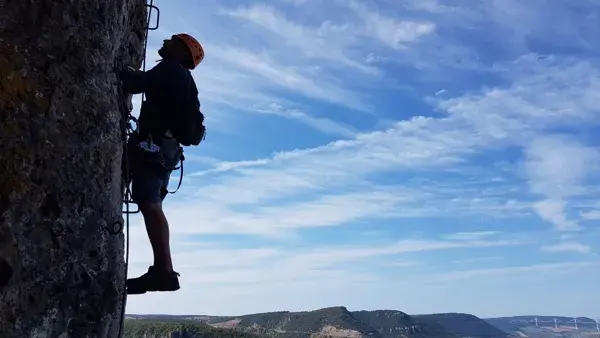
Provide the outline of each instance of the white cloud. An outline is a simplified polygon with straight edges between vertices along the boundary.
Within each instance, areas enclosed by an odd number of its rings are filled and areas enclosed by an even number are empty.
[[[454,280],[463,280],[475,278],[494,276],[509,274],[519,274],[530,275],[534,273],[539,276],[539,274],[554,273],[569,273],[576,270],[600,265],[600,262],[596,261],[577,261],[573,262],[568,262],[541,264],[507,267],[466,270],[445,274],[441,274],[432,278],[433,282],[449,281]]]
[[[595,172],[600,162],[600,152],[595,148],[585,146],[573,140],[561,136],[547,135],[535,139],[526,150],[527,161],[525,166],[530,182],[531,189],[534,193],[554,198],[560,198],[578,194],[582,192],[581,186],[589,175]]]
[[[586,62],[579,62],[535,55],[527,55],[519,58],[512,63],[504,66],[513,83],[507,88],[498,87],[486,89],[480,94],[469,93],[459,97],[440,101],[440,108],[446,111],[452,116],[466,121],[485,137],[489,143],[502,142],[508,145],[528,145],[536,136],[557,126],[571,127],[581,123],[597,123],[597,118],[593,111],[599,107],[595,101],[598,95],[595,91],[600,89],[599,70]]]
[[[370,64],[373,63],[378,63],[383,62],[388,60],[388,58],[383,57],[375,55],[374,53],[369,53],[366,58],[366,62]]]
[[[297,109],[287,109],[275,103],[272,103],[264,108],[257,108],[256,111],[260,113],[271,114],[297,120],[324,133],[338,135],[344,137],[351,138],[356,135],[356,132],[350,127],[326,118],[313,117]]]
[[[394,260],[394,261],[384,264],[384,266],[394,268],[401,268],[412,267],[417,266],[422,264],[423,263],[418,261],[402,260]]]
[[[444,13],[450,11],[454,8],[449,6],[442,4],[436,0],[416,0],[414,1],[407,1],[408,6],[418,10],[422,10],[434,13]]]
[[[482,257],[476,257],[474,258],[460,259],[452,262],[455,264],[469,264],[485,262],[493,261],[497,261],[501,259],[501,257],[495,256],[486,256]]]
[[[358,247],[349,247],[341,249],[330,249],[315,251],[298,255],[287,262],[292,266],[302,266],[307,264],[312,268],[318,267],[321,268],[334,265],[344,261],[354,261],[371,257],[402,254],[415,252],[438,251],[465,248],[484,248],[508,246],[517,246],[531,244],[531,242],[510,240],[484,241],[473,240],[465,241],[444,241],[422,240],[401,240],[394,244],[375,247],[362,248]]]
[[[364,28],[363,34],[373,38],[392,48],[402,48],[406,47],[406,43],[412,42],[435,31],[436,27],[434,23],[422,21],[413,21],[407,20],[403,21],[384,16],[379,12],[370,10],[367,6],[355,1],[350,1],[349,6],[363,22]]]
[[[239,7],[235,10],[223,11],[227,15],[247,20],[267,30],[280,38],[282,43],[296,47],[304,55],[310,58],[315,58],[333,62],[332,66],[343,65],[366,73],[375,74],[379,73],[378,69],[369,66],[359,61],[363,52],[359,46],[365,43],[364,39],[369,38],[391,48],[404,47],[435,30],[435,24],[428,22],[420,22],[408,20],[399,20],[387,17],[356,2],[351,2],[349,7],[358,18],[358,22],[346,22],[339,24],[326,20],[314,27],[298,24],[286,18],[284,14],[270,5],[256,4],[246,7]]]
[[[196,77],[207,100],[219,99],[225,100],[229,97],[245,99],[262,98],[253,93],[261,94],[263,100],[267,99],[271,102],[276,101],[276,96],[268,92],[277,88],[278,90],[285,89],[307,97],[334,103],[354,109],[367,109],[358,95],[344,88],[344,85],[331,78],[319,77],[318,79],[308,74],[306,69],[289,64],[282,64],[280,60],[273,58],[273,53],[266,50],[247,49],[227,45],[207,44],[206,48],[210,50],[214,61],[217,65],[207,63],[201,77]],[[235,72],[230,68],[235,66]]]
[[[587,245],[578,242],[572,241],[567,241],[569,242],[564,242],[552,245],[546,245],[541,247],[541,251],[546,252],[565,252],[586,253],[591,253],[591,247]]]
[[[290,181],[278,181],[277,190],[283,190],[287,184],[298,186],[296,182],[303,181],[302,188],[344,185],[368,173],[387,170],[434,167],[460,161],[459,154],[468,152],[470,148],[476,146],[479,140],[476,135],[466,133],[450,120],[438,120],[426,118],[414,118],[397,124],[385,131],[361,134],[354,140],[334,142],[320,147],[279,153],[267,160],[267,164],[261,168],[245,171],[243,176],[231,179],[227,186],[264,183],[274,177],[285,175]]]
[[[568,219],[565,213],[566,204],[565,199],[574,195],[579,195],[585,192],[584,185],[589,175],[595,173],[600,161],[600,152],[595,148],[587,147],[567,138],[553,135],[536,138],[528,147],[526,151],[526,157],[525,168],[531,190],[535,194],[544,196],[545,199],[534,204],[534,210],[544,219],[554,224],[558,230],[579,230],[579,225],[574,221]]]
[[[223,189],[214,190],[209,192],[210,188],[199,193],[207,199],[213,198],[214,202],[199,201],[194,207],[186,203],[169,206],[169,218],[174,222],[180,225],[177,230],[189,233],[207,233],[252,234],[268,236],[277,236],[285,234],[290,230],[315,227],[332,226],[338,226],[367,217],[372,218],[385,218],[403,202],[412,200],[410,196],[401,192],[394,193],[385,191],[359,192],[354,194],[324,195],[318,198],[304,202],[297,202],[290,205],[264,206],[257,206],[250,212],[233,212],[225,207],[230,204],[255,202],[258,194],[263,198],[271,198],[270,193],[274,193],[270,186],[262,186],[266,193],[258,191],[236,192],[231,195]],[[278,186],[279,181],[275,180],[271,181],[273,189]],[[289,189],[289,184],[284,187]]]
[[[533,204],[534,211],[535,210],[541,218],[555,225],[556,229],[562,231],[576,231],[581,229],[579,225],[575,221],[567,219],[565,212],[565,203],[561,200],[556,200],[546,199]]]
[[[304,55],[310,58],[316,58],[342,64],[366,73],[377,74],[377,69],[370,67],[354,60],[350,55],[349,50],[352,44],[358,43],[353,39],[355,32],[349,24],[336,25],[328,21],[323,22],[317,27],[304,26],[289,20],[279,11],[272,6],[261,4],[254,4],[248,7],[239,7],[235,10],[225,11],[221,13],[252,22],[267,30],[271,33],[279,36],[281,43],[295,47]]]
[[[443,237],[445,237],[449,239],[458,240],[474,240],[481,239],[487,237],[493,236],[499,234],[499,232],[497,231],[480,231],[476,232],[465,232],[450,234]]]
[[[592,211],[582,212],[580,213],[580,217],[585,220],[600,220],[600,210],[590,210]]]

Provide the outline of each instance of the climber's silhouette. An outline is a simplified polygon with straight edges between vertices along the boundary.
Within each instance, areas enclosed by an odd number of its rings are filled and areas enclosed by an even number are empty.
[[[123,91],[128,94],[145,93],[146,99],[142,104],[138,122],[138,132],[131,136],[127,144],[132,187],[132,199],[138,206],[143,216],[154,256],[154,264],[140,277],[127,280],[127,294],[142,294],[148,291],[174,291],[180,288],[177,272],[173,271],[169,242],[169,225],[162,208],[162,202],[167,194],[167,187],[170,174],[182,157],[182,145],[197,145],[204,134],[204,127],[195,125],[196,121],[190,121],[190,110],[199,111],[198,92],[194,81],[189,71],[194,69],[204,58],[204,50],[197,40],[186,34],[178,34],[166,41],[157,53],[163,58],[155,67],[146,72],[129,69],[120,72]]]

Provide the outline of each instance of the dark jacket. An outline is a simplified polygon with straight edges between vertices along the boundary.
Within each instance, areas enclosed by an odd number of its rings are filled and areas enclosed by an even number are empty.
[[[169,116],[176,114],[185,102],[191,99],[197,101],[197,89],[194,80],[189,71],[180,64],[176,62],[168,60],[163,60],[151,69],[145,72],[139,71],[122,71],[120,75],[123,91],[128,94],[138,94],[144,92],[146,96],[145,102],[143,102],[138,120],[138,129],[142,138],[149,134],[154,138],[162,137],[169,127]]]

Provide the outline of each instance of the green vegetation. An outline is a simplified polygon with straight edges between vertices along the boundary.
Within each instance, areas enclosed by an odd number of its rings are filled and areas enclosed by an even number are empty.
[[[284,311],[252,314],[240,316],[213,316],[133,315],[126,321],[124,338],[196,338],[200,337],[297,338],[322,338],[341,337],[345,334],[365,338],[457,338],[461,337],[496,338],[519,337],[525,335],[532,338],[586,337],[600,338],[600,334],[596,330],[595,321],[589,318],[576,318],[580,330],[574,329],[573,318],[559,317],[528,316],[481,319],[473,315],[460,313],[446,313],[423,315],[409,315],[403,312],[394,310],[350,311],[341,306],[325,308],[313,311],[297,312]],[[327,326],[346,331],[322,331]],[[554,318],[558,321],[559,329],[554,329]],[[533,321],[536,317],[540,322],[539,328]]]
[[[423,324],[432,326],[439,325],[444,328],[447,332],[459,337],[497,338],[507,337],[507,333],[502,331],[483,320],[473,315],[458,313],[443,313],[439,314],[417,315],[412,317]]]
[[[224,325],[238,329],[232,333],[239,334],[245,332],[252,333],[261,337],[286,338],[312,338],[337,336],[348,334],[357,334],[362,337],[377,338],[455,338],[439,325],[424,325],[403,312],[390,310],[349,312],[345,307],[329,307],[313,311],[295,312],[284,311],[253,314],[231,317],[190,316],[186,319],[175,316],[157,315],[151,316],[143,316],[143,318],[150,318],[159,323],[192,323],[206,331],[207,326],[199,323],[203,322],[216,326]],[[182,329],[176,327],[160,330],[157,326],[154,332],[174,332]],[[145,329],[140,329],[139,333],[150,332]],[[337,330],[347,330],[351,332],[334,332]],[[193,318],[200,320],[194,321],[189,321]],[[333,331],[323,332],[324,329]],[[224,331],[231,333],[228,329]],[[165,336],[170,338],[175,336]]]
[[[310,336],[311,333],[318,332],[320,328],[329,325],[339,328],[354,330],[359,332],[376,334],[376,331],[366,324],[358,320],[344,307],[329,307],[313,311],[299,312],[280,312],[256,314],[237,317],[241,320],[239,325],[248,327],[254,324],[259,326],[269,331],[287,332],[286,338],[292,334],[299,336]]]
[[[218,329],[205,324],[189,320],[165,320],[143,319],[127,319],[125,323],[124,338],[141,338],[145,337],[160,338],[259,338],[259,336],[249,333],[231,329]]]
[[[430,322],[425,323],[403,312],[394,310],[376,310],[374,311],[356,311],[352,312],[353,316],[359,320],[367,324],[379,332],[382,338],[411,337],[436,337],[453,338],[454,336],[438,323]]]

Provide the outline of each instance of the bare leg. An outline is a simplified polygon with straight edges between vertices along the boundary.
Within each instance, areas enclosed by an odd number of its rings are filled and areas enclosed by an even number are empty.
[[[154,266],[161,271],[172,272],[173,270],[170,248],[169,241],[170,240],[169,225],[165,215],[162,209],[162,203],[151,203],[153,204],[140,205],[140,210],[144,218],[146,228],[153,252],[154,256]]]

